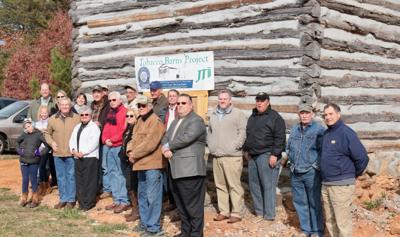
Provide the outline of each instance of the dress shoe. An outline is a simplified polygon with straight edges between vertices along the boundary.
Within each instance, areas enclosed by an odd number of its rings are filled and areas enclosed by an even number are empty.
[[[65,202],[60,202],[54,206],[54,209],[60,209],[65,207],[67,203]]]
[[[212,219],[215,221],[220,221],[225,220],[230,218],[221,214],[219,214]]]
[[[130,209],[131,207],[130,205],[126,204],[119,204],[121,205],[117,205],[114,209],[114,213],[119,214],[117,213],[121,213],[125,211]]]
[[[77,202],[67,202],[66,206],[64,207],[68,209],[73,209],[75,207],[76,203]]]
[[[112,203],[112,204],[106,206],[105,209],[106,210],[110,211],[111,210],[115,210],[113,209],[117,207],[117,204]]]
[[[227,222],[228,223],[233,224],[234,223],[242,221],[241,220],[241,218],[237,217],[231,216]]]

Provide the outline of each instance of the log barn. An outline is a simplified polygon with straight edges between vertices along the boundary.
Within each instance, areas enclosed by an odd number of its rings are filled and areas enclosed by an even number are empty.
[[[261,91],[271,94],[271,104],[284,118],[289,129],[297,120],[297,109],[300,102],[312,103],[319,111],[327,101],[338,103],[341,107],[344,120],[355,130],[370,153],[371,160],[369,170],[373,173],[400,176],[400,1],[396,0],[183,0],[179,1],[165,0],[74,0],[71,4],[70,14],[73,20],[73,89],[89,92],[95,84],[106,84],[117,90],[121,90],[122,86],[135,81],[135,56],[163,55],[189,52],[214,51],[215,91],[208,91],[208,110],[214,109],[217,101],[216,94],[218,89],[227,88],[233,91],[235,105],[249,114],[254,105],[254,96]]]

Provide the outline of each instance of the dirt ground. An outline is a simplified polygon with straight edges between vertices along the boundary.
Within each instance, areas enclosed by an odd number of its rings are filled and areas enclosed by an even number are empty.
[[[356,194],[357,198],[354,202],[353,218],[354,222],[354,237],[361,237],[400,236],[400,197],[399,180],[388,177],[368,177],[364,181],[358,182]],[[283,205],[277,206],[277,219],[271,223],[263,222],[257,223],[253,223],[254,217],[250,212],[246,213],[245,217],[241,222],[233,224],[228,224],[225,222],[215,222],[212,220],[216,213],[215,206],[209,206],[205,207],[205,236],[281,236],[296,236],[299,232],[297,217],[291,204],[290,192],[283,195]],[[6,159],[0,161],[0,187],[9,188],[18,195],[21,193],[21,177],[19,167],[18,159]],[[104,207],[112,202],[111,197],[98,202],[95,208],[86,213],[89,218],[101,223],[126,223],[122,214],[114,214],[110,211],[105,211]],[[179,233],[179,222],[170,223],[170,215],[178,215],[174,212],[163,215],[162,220],[163,229],[167,232],[167,237]],[[44,197],[41,204],[51,207],[58,202],[58,192],[55,188],[52,193]],[[138,222],[128,223],[129,228],[133,228]],[[140,236],[132,232],[131,236]],[[371,210],[366,209],[366,202]]]

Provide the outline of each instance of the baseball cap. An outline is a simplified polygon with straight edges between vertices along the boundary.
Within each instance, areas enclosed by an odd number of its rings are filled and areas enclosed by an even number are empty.
[[[270,100],[270,98],[268,94],[264,92],[259,92],[256,96],[256,100],[262,100],[260,101]]]
[[[140,95],[136,97],[137,104],[140,104],[145,105],[151,103],[151,101],[148,97],[143,95]]]
[[[137,91],[136,86],[132,85],[126,85],[125,84],[124,89],[131,89]]]
[[[298,112],[306,111],[307,112],[311,112],[313,111],[313,107],[311,105],[305,104],[301,104],[300,106],[299,104],[299,108]]]
[[[29,123],[32,124],[33,123],[31,119],[29,118],[25,118],[23,121],[23,122],[22,126],[25,127],[25,125]]]
[[[92,92],[96,91],[100,91],[100,93],[103,89],[103,87],[99,85],[95,85],[92,90]]]
[[[153,90],[162,89],[162,84],[158,81],[154,81],[150,83],[150,90]]]

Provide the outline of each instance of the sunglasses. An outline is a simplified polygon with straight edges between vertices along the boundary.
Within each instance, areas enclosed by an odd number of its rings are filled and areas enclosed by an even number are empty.
[[[111,99],[107,101],[111,102],[116,102],[118,100],[116,99]]]
[[[66,96],[57,96],[57,98],[64,98]]]
[[[81,117],[87,117],[91,114],[89,114],[85,113],[87,114],[80,114]]]
[[[145,104],[138,104],[137,107],[140,108],[145,108],[148,106]]]
[[[180,105],[186,105],[188,103],[186,102],[177,102],[178,107]]]
[[[126,115],[126,118],[134,118],[136,116],[132,115]]]

